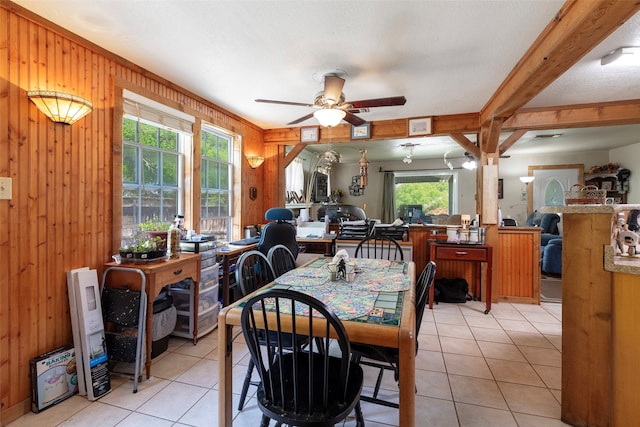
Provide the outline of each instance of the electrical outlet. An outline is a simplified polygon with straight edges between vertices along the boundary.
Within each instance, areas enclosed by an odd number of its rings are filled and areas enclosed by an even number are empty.
[[[10,200],[12,197],[12,179],[8,177],[0,177],[0,199],[5,200]]]

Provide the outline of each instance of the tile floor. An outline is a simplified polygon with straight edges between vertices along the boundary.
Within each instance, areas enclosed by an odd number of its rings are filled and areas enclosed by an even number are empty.
[[[416,360],[416,425],[441,426],[533,426],[538,427],[567,425],[560,421],[561,373],[561,304],[545,303],[539,306],[503,303],[494,304],[489,315],[483,315],[484,305],[477,301],[464,304],[440,304],[425,313],[419,336],[420,348]],[[168,351],[153,360],[151,379],[140,383],[138,393],[132,394],[132,381],[119,377],[112,377],[112,391],[95,402],[89,402],[85,397],[75,396],[38,414],[29,413],[11,423],[10,427],[68,426],[117,427],[212,426],[217,426],[217,332],[202,338],[195,347],[187,339],[171,338]],[[362,407],[367,427],[398,426],[398,410],[363,402]],[[234,344],[234,409],[237,401],[249,356],[243,342]],[[258,426],[261,414],[254,400],[250,399],[242,412],[234,412],[234,426]],[[397,398],[397,388],[392,375],[386,372],[381,393],[390,399]],[[374,384],[375,371],[367,371],[365,387]],[[355,426],[354,419],[350,417],[344,425]],[[255,393],[255,387],[250,387],[250,393]]]

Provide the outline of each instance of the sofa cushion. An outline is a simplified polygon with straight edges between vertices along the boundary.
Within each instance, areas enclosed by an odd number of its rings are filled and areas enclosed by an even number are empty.
[[[546,233],[558,235],[559,231],[557,226],[560,220],[559,215],[553,213],[543,214],[540,222],[540,226],[542,230],[542,233]]]

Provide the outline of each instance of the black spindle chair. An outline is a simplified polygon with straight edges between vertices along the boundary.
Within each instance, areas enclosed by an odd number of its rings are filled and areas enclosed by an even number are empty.
[[[241,320],[244,337],[261,379],[257,393],[257,403],[263,414],[261,426],[268,427],[271,418],[279,424],[307,427],[316,426],[332,426],[344,420],[355,409],[358,426],[365,426],[360,407],[360,396],[363,380],[362,368],[350,359],[350,343],[342,322],[321,302],[310,296],[293,290],[272,289],[258,294],[248,300],[243,309]],[[292,335],[306,337],[306,342],[314,343],[304,348],[295,346],[285,351],[284,342]],[[337,343],[341,356],[330,356],[329,347],[331,342]],[[323,348],[317,348],[318,341],[322,342]],[[312,335],[321,340],[312,340]]]
[[[399,379],[399,356],[398,349],[380,346],[359,344],[352,344],[352,350],[353,360],[362,365],[371,366],[379,369],[379,372],[372,396],[361,395],[362,400],[396,408],[400,407],[397,403],[379,399],[378,396],[384,370],[393,370],[396,383]],[[433,286],[436,270],[435,262],[429,261],[416,282],[416,312],[415,316],[416,322],[415,328],[416,342],[416,354],[418,350],[418,338],[423,315],[428,298],[430,286]]]

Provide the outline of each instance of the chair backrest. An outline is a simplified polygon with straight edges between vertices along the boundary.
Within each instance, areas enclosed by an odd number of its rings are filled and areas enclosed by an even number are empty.
[[[356,247],[355,257],[366,258],[383,259],[400,261],[404,260],[402,248],[396,240],[392,238],[384,236],[377,236],[375,237],[368,237],[361,240]]]
[[[436,265],[434,261],[429,261],[421,273],[416,283],[416,337],[419,332],[426,304],[428,300],[429,290],[434,281],[436,272]]]
[[[268,252],[267,257],[272,266],[275,276],[278,277],[290,270],[296,268],[296,260],[292,253],[286,246],[278,244],[280,245],[273,246]]]
[[[270,418],[292,425],[305,425],[302,420],[323,419],[330,409],[346,402],[350,363],[350,346],[347,334],[340,320],[321,302],[310,296],[296,291],[280,289],[270,289],[249,299],[242,310],[241,323],[245,340],[261,379],[257,394],[259,407]],[[281,342],[293,335],[305,339],[315,347],[312,351],[295,346],[284,350]],[[329,355],[329,345],[333,340],[340,348],[340,357]],[[322,343],[323,349],[317,349],[318,342]],[[267,343],[263,343],[263,337],[267,337]],[[337,389],[330,385],[338,383]]]
[[[252,250],[243,253],[238,259],[236,266],[236,284],[240,287],[242,295],[244,296],[254,291],[271,282],[276,278],[272,267],[267,257],[261,252],[256,250]]]
[[[559,233],[558,224],[560,220],[560,215],[553,213],[544,213],[540,221],[541,232],[543,233],[554,234],[558,235]]]
[[[291,223],[287,222],[293,219],[293,214],[291,210],[283,208],[271,208],[266,211],[265,215],[265,219],[275,221],[267,224],[262,228],[260,237],[256,249],[266,255],[271,248],[276,245],[281,244],[287,247],[291,252],[295,259],[297,257],[299,250],[296,238],[296,229]]]

